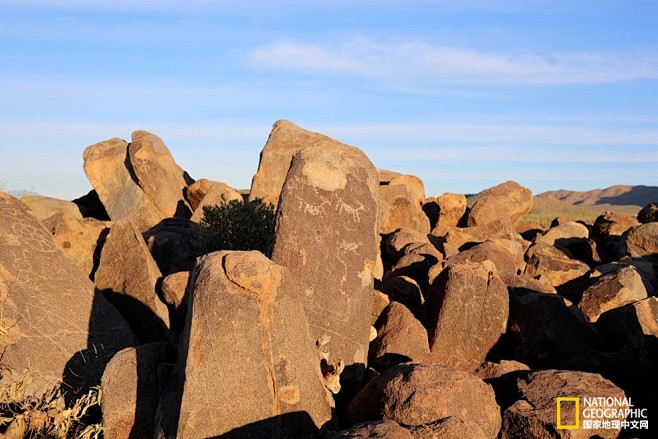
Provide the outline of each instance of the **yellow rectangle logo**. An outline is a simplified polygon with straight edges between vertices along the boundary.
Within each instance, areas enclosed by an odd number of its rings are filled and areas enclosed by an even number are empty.
[[[557,407],[557,429],[567,429],[565,430],[580,429],[580,397],[558,397],[556,401]],[[563,425],[561,417],[561,402],[575,402],[575,425]]]

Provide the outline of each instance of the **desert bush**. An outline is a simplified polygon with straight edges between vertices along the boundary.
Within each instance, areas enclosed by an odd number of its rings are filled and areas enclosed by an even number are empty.
[[[68,438],[97,439],[102,437],[102,427],[100,421],[100,405],[101,393],[100,388],[94,387],[89,392],[73,402],[66,404],[64,396],[60,388],[54,388],[39,397],[25,394],[26,386],[32,381],[30,372],[26,371],[21,381],[0,386],[0,436],[10,438],[26,438],[63,439]]]
[[[243,202],[235,200],[219,205],[203,207],[204,215],[200,223],[200,230],[193,241],[193,247],[199,255],[220,250],[257,250],[265,252],[274,234],[275,216],[274,206],[270,204],[265,204],[259,199]]]

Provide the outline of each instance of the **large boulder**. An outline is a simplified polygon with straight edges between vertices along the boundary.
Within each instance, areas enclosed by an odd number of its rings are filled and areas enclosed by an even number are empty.
[[[650,203],[640,210],[637,216],[638,221],[641,223],[658,222],[658,203]]]
[[[456,227],[462,224],[467,207],[467,201],[465,195],[460,194],[445,193],[438,197],[437,196],[438,214],[437,225],[452,227]]]
[[[237,201],[242,202],[244,197],[236,190],[223,183],[213,183],[207,191],[204,196],[198,204],[192,215],[191,220],[199,224],[205,215],[204,207],[209,206],[217,206],[225,204],[231,201]]]
[[[472,370],[481,364],[506,331],[509,309],[507,288],[497,274],[489,270],[483,264],[472,262],[464,262],[447,267],[433,282],[424,306],[426,323],[432,355],[443,358],[444,363],[461,369]]]
[[[162,276],[141,234],[134,223],[127,217],[115,222],[107,236],[101,254],[100,262],[95,275],[95,284],[124,316],[141,342],[165,341],[170,339],[170,326],[168,307],[158,298],[157,286]]]
[[[527,262],[524,273],[529,276],[546,280],[553,286],[557,287],[565,284],[587,274],[590,269],[588,265],[583,262],[569,258],[565,255],[557,255],[541,253],[534,253]]]
[[[429,349],[427,333],[421,322],[417,320],[407,307],[397,302],[391,302],[383,311],[376,322],[377,336],[373,341],[369,351],[370,365],[383,370],[395,364],[413,360],[420,354],[429,353]]]
[[[658,222],[649,222],[630,229],[621,237],[620,255],[627,255],[634,258],[639,257],[649,257],[654,259],[658,259]]]
[[[79,206],[73,202],[49,197],[43,196],[27,196],[21,197],[21,201],[29,208],[31,213],[39,220],[42,221],[56,214],[68,214],[78,219],[82,219],[82,214]]]
[[[524,271],[525,266],[523,246],[517,241],[499,239],[495,241],[486,241],[467,250],[462,251],[446,260],[446,266],[457,264],[468,261],[475,262],[491,261],[497,269],[497,273],[501,276],[512,276]]]
[[[87,147],[83,155],[85,172],[111,219],[116,220],[126,217],[131,218],[140,231],[144,231],[158,223],[161,219],[177,215],[189,216],[189,207],[184,198],[183,190],[187,183],[185,172],[174,161],[165,145],[159,137],[145,131],[135,131],[130,144],[121,139],[115,138]]]
[[[543,234],[536,237],[534,242],[541,242],[561,248],[567,248],[570,246],[587,240],[590,233],[588,227],[578,222],[568,222],[551,228]]]
[[[501,439],[539,439],[550,438],[587,439],[594,437],[609,439],[617,438],[621,430],[619,424],[626,418],[607,410],[608,417],[590,416],[593,410],[583,398],[614,398],[622,401],[626,394],[620,388],[597,374],[573,371],[551,370],[543,370],[518,378],[516,386],[521,398],[504,412]],[[568,398],[578,398],[580,413],[576,414],[576,405]],[[601,425],[606,421],[610,422],[616,420],[617,427]],[[561,425],[576,426],[577,416],[579,428],[563,429]],[[584,428],[586,421],[590,421],[589,428]],[[557,418],[558,412],[558,403],[560,408],[560,419]],[[626,408],[620,405],[616,405],[617,410]],[[593,427],[594,421],[598,421],[598,428]],[[558,398],[567,398],[567,401],[559,401]],[[597,403],[596,408],[606,409]]]
[[[409,228],[426,234],[430,232],[430,223],[429,219],[423,210],[421,203],[417,200],[417,195],[411,187],[403,184],[391,184],[387,185],[379,186],[380,210],[380,233],[384,234],[388,234],[400,228]]]
[[[638,218],[634,216],[619,214],[611,211],[607,211],[596,218],[593,226],[592,233],[593,236],[598,238],[605,242],[611,239],[622,237],[622,234],[632,227],[640,225]]]
[[[602,341],[595,331],[585,321],[581,313],[571,302],[559,295],[538,292],[510,291],[510,311],[507,337],[512,358],[534,368],[551,368],[589,370],[597,370],[605,360],[598,354],[603,348]]]
[[[258,169],[252,180],[251,188],[249,194],[249,200],[261,199],[266,203],[277,205],[282,188],[294,154],[307,147],[313,147],[325,150],[329,153],[340,154],[341,143],[327,136],[318,133],[307,131],[291,122],[284,120],[278,120],[274,125],[267,141],[261,153]]]
[[[495,438],[501,426],[500,408],[496,403],[494,393],[490,386],[471,374],[443,366],[414,363],[405,363],[391,368],[370,381],[355,397],[346,408],[344,419],[348,424],[377,419],[393,420],[403,425],[411,427],[432,423],[450,416],[473,421],[484,431],[488,438]]]
[[[111,219],[116,220],[125,217],[130,217],[138,226],[141,230],[145,230],[159,222],[162,218],[158,209],[139,186],[127,164],[129,164],[128,151],[129,143],[116,137],[90,146],[86,148],[83,155],[85,172],[89,181],[97,193]]]
[[[160,385],[158,374],[158,366],[166,360],[167,348],[167,343],[151,343],[132,348],[127,348],[117,353],[108,364],[103,374],[101,384],[102,393],[101,406],[103,414],[103,424],[105,436],[112,439],[150,438],[154,437],[154,425],[156,412],[160,391]]]
[[[136,342],[132,332],[122,316],[97,292],[88,277],[63,254],[48,231],[33,217],[21,202],[5,193],[0,193],[0,299],[3,329],[0,336],[3,370],[2,384],[23,380],[29,368],[32,381],[27,388],[28,392],[37,394],[63,382],[72,395],[98,383],[107,362],[119,350]]]
[[[530,211],[533,205],[533,196],[530,190],[513,181],[509,181],[481,192],[468,214],[467,223],[468,226],[477,226],[492,222],[499,219],[507,218],[513,223],[519,220]]]
[[[139,185],[147,196],[153,203],[159,211],[163,218],[171,217],[177,215],[189,215],[190,210],[184,197],[184,189],[188,186],[185,173],[175,162],[171,154],[160,137],[146,131],[140,130],[132,133],[132,141],[128,148],[128,156],[132,171]]]
[[[598,278],[595,283],[587,288],[583,293],[582,298],[578,305],[579,308],[588,322],[595,322],[601,314],[609,310],[634,302],[647,298],[647,289],[639,272],[635,267],[629,265],[621,267],[617,271],[609,273]]]
[[[347,384],[359,381],[366,364],[370,330],[369,317],[372,307],[373,274],[378,257],[377,190],[377,174],[375,168],[361,151],[349,146],[335,144],[331,149],[317,148],[305,148],[294,156],[280,196],[273,248],[271,255],[273,261],[288,268],[301,287],[301,298],[315,338],[332,337],[326,346],[331,358],[342,359],[346,367],[343,376]]]
[[[431,231],[432,236],[444,239],[445,243],[457,249],[466,244],[480,243],[497,238],[522,241],[521,237],[515,230],[510,220],[506,218],[502,218],[480,226],[467,227],[463,228],[459,227],[448,227],[440,225]]]
[[[322,382],[319,359],[300,300],[301,292],[288,270],[274,263],[258,252],[238,252],[222,251],[203,256],[194,272],[193,285],[185,326],[180,343],[180,359],[179,392],[181,399],[177,438],[219,437],[225,433],[229,437],[312,437],[332,417],[330,404]]]

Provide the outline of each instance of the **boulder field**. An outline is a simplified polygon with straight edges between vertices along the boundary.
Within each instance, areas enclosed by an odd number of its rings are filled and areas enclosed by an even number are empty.
[[[176,162],[162,140],[150,132],[136,131],[129,142],[115,137],[84,149],[84,170],[94,190],[74,201],[32,196],[21,201],[0,192],[0,386],[9,386],[31,376],[26,392],[37,396],[57,386],[72,400],[94,386],[102,388],[102,422],[106,438],[577,438],[656,437],[658,398],[658,219],[654,203],[632,217],[605,212],[593,223],[556,221],[550,229],[529,229],[518,224],[533,206],[531,190],[509,180],[471,198],[451,193],[428,197],[419,177],[376,168],[360,149],[284,121],[277,121],[267,141],[249,191],[239,191],[221,182],[192,178]],[[199,255],[194,244],[207,206],[258,198],[276,207],[274,234],[266,251],[222,249]]]

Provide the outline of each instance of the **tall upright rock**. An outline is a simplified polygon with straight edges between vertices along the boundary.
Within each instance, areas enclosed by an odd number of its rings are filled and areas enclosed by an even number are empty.
[[[170,321],[167,306],[159,299],[156,288],[162,276],[141,234],[133,222],[128,218],[122,218],[114,223],[107,236],[101,254],[99,265],[95,275],[95,282],[98,289],[102,291],[126,318],[141,343],[169,340]]]
[[[115,138],[87,147],[83,153],[84,169],[88,179],[96,191],[108,214],[113,221],[129,216],[141,232],[159,223],[163,218],[179,215],[189,216],[189,209],[183,193],[187,184],[184,171],[175,163],[169,151],[159,137],[145,131],[137,131],[133,133],[132,143],[128,143],[121,139]]]
[[[180,343],[180,374],[178,384],[180,404],[177,438],[237,437],[312,438],[331,419],[331,408],[327,393],[323,386],[319,359],[299,297],[299,288],[287,269],[274,263],[259,252],[222,251],[209,254],[201,258],[195,271],[185,326]]]
[[[331,150],[340,149],[341,143],[327,136],[317,133],[308,131],[287,120],[278,120],[274,125],[267,141],[261,153],[258,169],[252,180],[249,201],[259,198],[268,203],[277,204],[293,155],[299,150],[309,147],[317,147]]]
[[[23,203],[4,193],[0,193],[0,314],[2,315],[0,337],[1,362],[4,370],[1,383],[21,381],[28,368],[32,379],[27,391],[37,394],[63,382],[66,389],[74,393],[99,383],[106,364],[119,349],[136,344],[134,336],[121,314],[97,292],[85,273],[63,254],[51,235],[29,212]]]
[[[370,330],[370,316],[373,297],[373,274],[378,256],[378,182],[376,169],[361,151],[351,146],[336,144],[331,148],[305,148],[294,156],[280,196],[272,255],[272,260],[288,268],[301,287],[303,304],[309,319],[313,334],[317,339],[327,335],[331,338],[326,348],[332,358],[341,358],[347,366],[342,376],[347,385],[358,382],[366,364]]]

